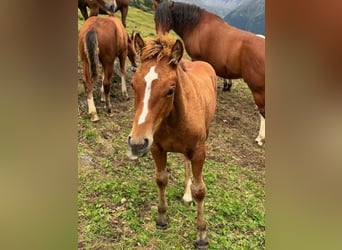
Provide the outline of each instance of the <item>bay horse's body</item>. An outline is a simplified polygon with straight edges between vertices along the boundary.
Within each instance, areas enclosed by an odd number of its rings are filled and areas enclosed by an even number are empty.
[[[106,0],[106,4],[107,8],[102,8],[104,0],[78,0],[78,8],[80,9],[81,13],[85,20],[88,18],[87,7],[90,9],[90,16],[96,16],[99,14],[106,14],[113,15],[115,12],[120,11],[121,13],[121,17],[122,23],[126,28],[126,20],[128,12],[129,6],[129,0]]]
[[[109,93],[111,84],[111,79],[113,72],[114,61],[118,57],[120,62],[121,76],[122,92],[124,96],[128,97],[126,85],[126,65],[125,67],[126,57],[128,56],[133,66],[136,67],[135,58],[135,51],[133,43],[119,19],[115,17],[108,17],[102,18],[93,16],[87,19],[84,23],[80,30],[78,43],[80,56],[83,66],[83,80],[87,96],[88,106],[88,111],[91,115],[91,120],[95,121],[99,120],[93,98],[93,83],[96,82],[98,75],[98,64],[101,63],[103,70],[103,79],[101,91],[102,91],[101,101],[105,101],[108,114],[111,113],[111,106]]]
[[[90,16],[97,16],[99,13],[104,14],[113,15],[117,7],[116,0],[78,0],[78,7],[82,15],[85,20]],[[88,17],[88,15],[87,8],[90,8],[90,13]]]
[[[206,189],[203,179],[202,170],[206,155],[205,142],[208,136],[210,123],[214,116],[216,105],[216,75],[214,70],[208,63],[199,61],[192,62],[182,58],[184,49],[180,39],[175,42],[168,37],[158,37],[146,44],[139,35],[135,36],[135,46],[137,51],[142,50],[141,57],[141,64],[132,79],[135,95],[135,112],[132,130],[128,138],[129,151],[128,155],[132,158],[146,155],[150,149],[156,166],[156,181],[159,191],[158,216],[156,220],[157,227],[163,229],[167,227],[167,204],[165,194],[165,189],[168,182],[168,174],[166,168],[167,152],[178,152],[185,155],[185,192],[183,197],[184,201],[188,203],[194,198],[197,203],[197,223],[198,237],[195,245],[205,250],[208,244],[206,233],[206,223],[204,219],[204,200]],[[193,175],[193,183],[190,178],[190,161]]]
[[[193,60],[202,60],[210,63],[215,70],[217,75],[224,78],[231,79],[243,78],[248,85],[253,94],[254,100],[260,112],[261,121],[259,134],[255,141],[261,146],[265,138],[265,63],[265,39],[259,37],[254,34],[236,28],[229,25],[219,17],[194,5],[177,2],[171,3],[166,2],[158,3],[160,1],[155,0],[155,17],[156,30],[158,34],[164,34],[168,32],[172,29],[182,38],[187,52]]]

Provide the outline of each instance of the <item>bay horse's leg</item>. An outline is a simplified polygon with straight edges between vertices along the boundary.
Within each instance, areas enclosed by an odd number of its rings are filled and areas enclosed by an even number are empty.
[[[91,78],[89,70],[89,65],[87,61],[83,61],[83,80],[85,91],[87,95],[88,111],[88,112],[91,116],[91,121],[93,121],[94,122],[99,120],[96,109],[93,97],[93,81]]]
[[[265,119],[260,113],[260,124],[259,133],[255,140],[256,143],[260,146],[262,146],[265,141]]]
[[[123,26],[126,28],[126,19],[128,12],[128,5],[127,7],[123,7],[121,10],[121,17]]]
[[[190,161],[186,156],[185,158],[185,181],[184,186],[185,184],[185,189],[183,197],[184,202],[186,205],[190,205],[191,201],[192,201],[191,188],[190,188],[192,183],[191,178],[191,170]]]
[[[88,15],[86,6],[84,5],[80,6],[82,7],[79,6],[80,11],[85,21],[86,20],[88,19]]]
[[[167,227],[168,222],[167,213],[167,203],[165,194],[165,190],[168,183],[168,174],[166,170],[166,162],[167,156],[166,152],[162,150],[157,146],[152,146],[151,149],[152,156],[154,160],[155,164],[155,176],[159,194],[158,209],[158,215],[156,219],[156,227],[159,229],[166,229]]]
[[[113,68],[114,62],[110,62],[112,63],[107,63],[102,65],[103,67],[103,71],[104,75],[103,76],[103,80],[102,85],[104,90],[105,108],[106,108],[108,113],[110,114],[111,113],[111,109],[110,94],[111,80],[113,72]]]
[[[122,93],[126,99],[129,99],[129,96],[127,92],[126,79],[126,67],[125,63],[127,55],[127,53],[123,53],[124,55],[119,56],[120,67],[121,73],[121,81],[122,89]]]
[[[230,93],[232,85],[233,84],[231,79],[224,79],[224,81],[223,86],[224,84],[223,89],[223,91],[229,91]]]
[[[204,199],[206,192],[206,188],[205,184],[203,180],[203,175],[202,171],[205,158],[206,155],[204,143],[202,146],[198,147],[191,159],[192,170],[193,176],[193,182],[191,185],[191,190],[192,196],[195,200],[197,204],[197,219],[196,223],[197,231],[197,238],[195,242],[195,246],[199,249],[207,249],[209,242],[208,244],[206,229],[206,222],[204,218]]]

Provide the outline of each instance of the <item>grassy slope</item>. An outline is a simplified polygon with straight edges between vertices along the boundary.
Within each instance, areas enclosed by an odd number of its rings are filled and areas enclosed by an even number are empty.
[[[86,99],[81,81],[78,82],[79,92],[79,143],[78,147],[79,157],[79,194],[78,198],[79,212],[79,249],[192,249],[196,233],[194,222],[197,208],[193,205],[187,208],[182,202],[184,174],[182,156],[175,154],[169,154],[168,169],[171,175],[167,191],[167,196],[169,207],[169,228],[164,231],[156,230],[154,221],[157,211],[157,188],[155,183],[153,162],[150,155],[132,162],[126,157],[127,137],[130,131],[133,114],[133,98],[125,102],[121,96],[119,76],[113,77],[112,102],[114,109],[114,116],[110,117],[103,111],[103,104],[98,102],[99,94],[95,93],[96,103],[101,121],[92,124],[87,113]],[[250,92],[242,81],[233,86],[233,93],[224,93],[218,89],[218,104],[215,119],[212,124],[207,146],[207,158],[204,169],[204,177],[208,191],[205,200],[205,206],[210,245],[209,249],[265,249],[264,230],[265,171],[264,167],[265,153],[264,148],[258,148],[252,143],[258,128],[258,115],[255,109]],[[129,33],[139,31],[143,37],[155,35],[153,16],[134,8],[130,8],[127,21]],[[129,95],[133,97],[133,90],[128,88]],[[79,26],[84,22],[79,18]]]

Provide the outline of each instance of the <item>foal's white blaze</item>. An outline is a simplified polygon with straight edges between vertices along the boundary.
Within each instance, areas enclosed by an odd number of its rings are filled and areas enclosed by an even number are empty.
[[[149,71],[144,78],[146,84],[143,102],[143,109],[138,121],[138,125],[144,123],[148,113],[148,104],[151,93],[151,89],[153,80],[158,79],[158,75],[155,70],[155,66],[152,66]]]
[[[259,133],[256,139],[255,140],[258,144],[258,145],[262,146],[265,140],[265,119],[260,113],[260,126]]]

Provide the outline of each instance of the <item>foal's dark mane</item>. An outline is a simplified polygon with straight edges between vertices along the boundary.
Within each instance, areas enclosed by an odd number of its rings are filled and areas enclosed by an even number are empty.
[[[195,5],[185,3],[175,2],[174,3],[170,10],[170,2],[161,2],[158,6],[155,12],[154,18],[156,23],[158,23],[163,27],[167,27],[170,22],[172,22],[172,27],[176,32],[187,26],[191,26],[195,25],[199,22],[201,15],[204,10],[199,7]]]

